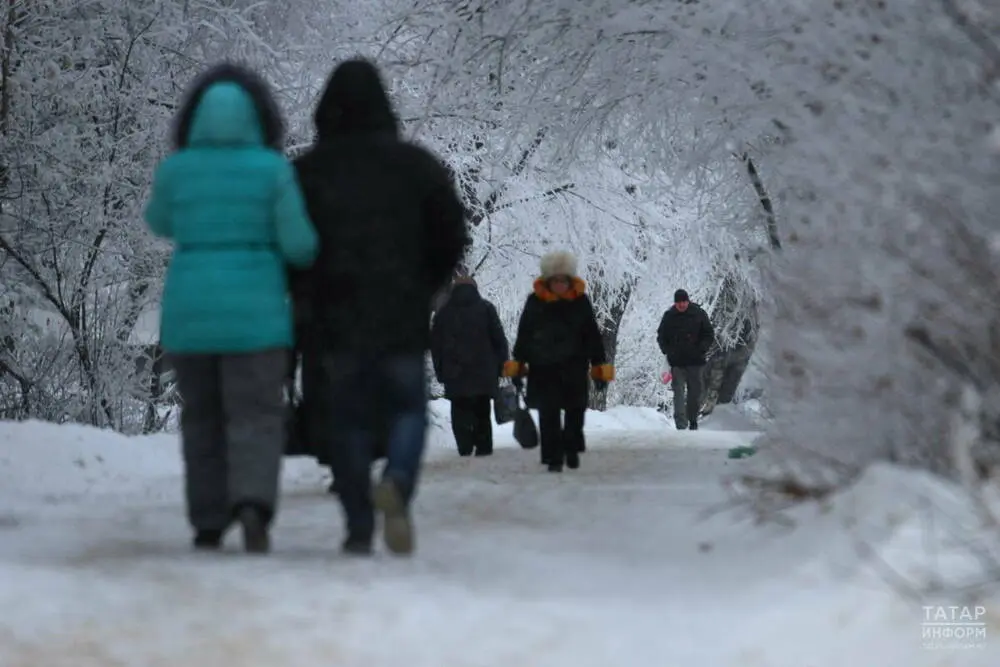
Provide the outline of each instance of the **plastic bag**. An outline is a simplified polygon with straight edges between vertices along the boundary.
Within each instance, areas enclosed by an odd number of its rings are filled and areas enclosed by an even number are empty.
[[[660,375],[661,383],[665,385],[669,385],[672,381],[672,371],[669,363],[665,358],[661,368]]]
[[[494,415],[495,421],[498,425],[509,423],[515,419],[518,408],[518,400],[516,388],[511,384],[505,384],[500,386],[496,396],[494,398]]]

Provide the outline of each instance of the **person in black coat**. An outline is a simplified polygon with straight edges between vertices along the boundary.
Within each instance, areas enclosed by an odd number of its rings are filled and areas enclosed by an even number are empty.
[[[562,472],[564,464],[571,469],[579,468],[579,455],[585,448],[583,430],[589,395],[588,371],[597,384],[604,386],[614,378],[614,367],[608,364],[602,338],[591,301],[587,295],[585,282],[577,276],[576,259],[571,253],[557,252],[543,256],[541,263],[542,276],[535,280],[533,293],[528,297],[521,315],[512,359],[505,364],[504,375],[515,378],[528,377],[526,401],[529,406],[538,409],[542,461],[550,472]]]
[[[697,430],[702,390],[702,373],[708,353],[715,339],[714,329],[706,312],[697,304],[690,301],[688,293],[682,289],[675,291],[673,306],[664,313],[657,331],[657,339],[660,350],[666,357],[671,368],[675,423],[678,430]]]
[[[445,396],[451,403],[452,429],[460,456],[490,456],[493,451],[491,401],[496,394],[503,364],[508,358],[508,344],[497,311],[493,304],[481,297],[475,282],[471,277],[459,277],[456,282],[450,297],[435,315],[431,335],[431,350],[435,374],[445,389]]]
[[[297,302],[308,304],[302,349],[320,367],[325,428],[331,433],[330,456],[349,532],[343,548],[353,554],[371,553],[376,508],[384,515],[384,541],[391,552],[408,555],[415,547],[409,506],[417,488],[427,425],[427,383],[424,354],[428,348],[432,297],[449,282],[470,241],[463,206],[448,168],[428,150],[401,139],[399,125],[377,68],[366,60],[349,60],[334,69],[314,113],[317,141],[294,162],[310,215],[320,237],[320,253],[312,268],[294,277],[293,290]],[[376,436],[384,419],[388,434],[387,460],[381,481],[372,490],[370,475]]]

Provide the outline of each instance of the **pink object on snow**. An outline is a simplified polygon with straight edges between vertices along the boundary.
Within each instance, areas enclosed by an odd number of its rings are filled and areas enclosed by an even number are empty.
[[[663,384],[669,384],[672,380],[672,373],[669,371],[664,371],[661,376],[661,380]]]

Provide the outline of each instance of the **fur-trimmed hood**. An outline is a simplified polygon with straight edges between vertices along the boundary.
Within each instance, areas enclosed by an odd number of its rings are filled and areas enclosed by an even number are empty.
[[[546,254],[542,257],[540,262],[541,278],[547,280],[557,276],[566,276],[572,278],[578,278],[578,265],[577,258],[571,253],[567,251],[557,251]]]
[[[318,136],[322,140],[344,135],[365,134],[386,134],[397,138],[400,133],[399,122],[395,114],[379,70],[372,62],[362,59],[352,59],[338,65],[330,76],[314,114],[314,120]]]
[[[226,62],[215,66],[206,71],[196,78],[189,87],[182,104],[175,118],[172,136],[174,150],[186,148],[189,144],[197,111],[208,90],[221,83],[234,83],[243,90],[252,102],[263,145],[278,151],[283,151],[284,133],[284,124],[280,111],[270,87],[265,80],[252,70],[241,65]]]

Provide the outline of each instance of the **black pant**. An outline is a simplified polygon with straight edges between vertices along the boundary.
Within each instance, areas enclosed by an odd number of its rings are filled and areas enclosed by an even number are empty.
[[[562,409],[542,406],[539,410],[539,432],[542,462],[551,465],[561,465],[565,462],[567,454],[577,454],[585,449],[584,432],[585,408],[578,408]]]
[[[451,410],[452,428],[459,454],[463,456],[469,456],[474,452],[480,456],[492,454],[493,448],[491,401],[491,396],[475,396],[471,397],[455,397],[451,399]]]

